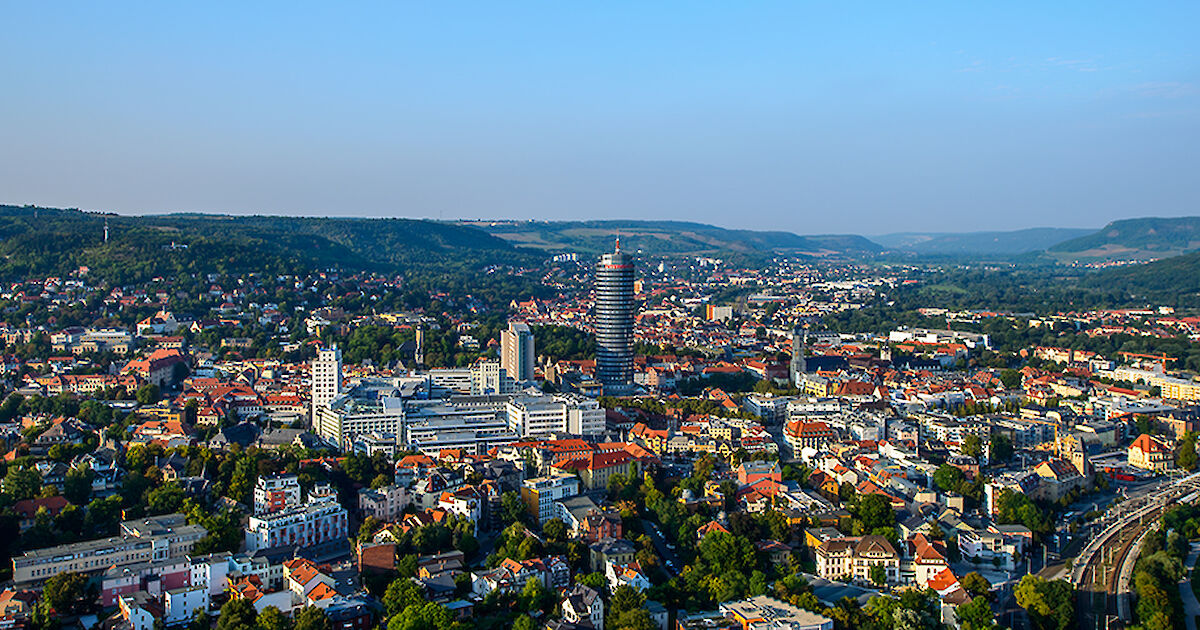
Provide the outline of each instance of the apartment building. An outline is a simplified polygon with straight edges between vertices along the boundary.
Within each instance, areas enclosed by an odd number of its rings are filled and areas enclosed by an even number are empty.
[[[13,559],[13,581],[18,584],[36,584],[62,572],[94,574],[116,567],[160,561],[189,554],[196,541],[206,535],[207,531],[201,525],[188,525],[183,514],[170,514],[156,517],[123,522],[119,536],[28,551]]]
[[[383,522],[392,522],[398,520],[410,502],[408,491],[404,486],[390,485],[376,489],[368,488],[360,489],[358,493],[359,509],[363,517],[373,517]]]
[[[255,514],[266,514],[297,506],[301,503],[301,489],[297,475],[278,474],[276,475],[263,475],[258,478],[254,491],[254,508]]]
[[[500,339],[501,353],[501,366],[506,372],[510,376],[518,382],[525,382],[532,381],[534,376],[535,351],[534,336],[528,324],[521,322],[510,322],[508,328],[501,332]]]
[[[337,501],[333,491],[327,486],[318,486],[305,504],[268,514],[251,516],[245,529],[245,542],[247,553],[263,549],[293,545],[306,547],[348,537],[347,512]]]
[[[539,525],[555,517],[556,509],[556,501],[580,494],[580,479],[572,475],[557,474],[524,480],[520,491],[521,497],[529,513],[536,518]]]
[[[823,542],[815,549],[818,576],[832,580],[848,577],[861,583],[872,583],[870,572],[875,565],[883,567],[887,582],[893,584],[899,581],[900,556],[885,538],[875,535],[852,538],[836,538]]]

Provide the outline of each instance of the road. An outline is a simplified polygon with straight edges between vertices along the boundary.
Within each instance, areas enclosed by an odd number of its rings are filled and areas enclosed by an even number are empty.
[[[668,547],[660,529],[656,524],[646,519],[640,519],[644,530],[650,537],[658,554],[664,561],[664,569],[670,577],[674,577],[678,574],[682,567],[678,558],[674,551]]]
[[[1200,614],[1200,603],[1197,599],[1191,583],[1195,566],[1200,552],[1200,543],[1192,543],[1190,553],[1186,560],[1184,579],[1180,581],[1179,586],[1180,597],[1184,608],[1184,613],[1187,630],[1196,630],[1195,618]]]

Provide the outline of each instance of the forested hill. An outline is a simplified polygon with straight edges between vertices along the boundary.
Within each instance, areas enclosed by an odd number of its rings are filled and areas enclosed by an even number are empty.
[[[1136,298],[1174,306],[1200,306],[1200,251],[1188,254],[1167,258],[1150,263],[1104,269],[1085,277],[1080,284],[1091,288],[1122,292]]]
[[[1023,230],[956,233],[899,233],[873,237],[873,240],[887,247],[919,254],[938,255],[1021,254],[1043,250],[1067,240],[1092,234],[1095,230],[1070,228],[1028,228]]]
[[[1081,258],[1091,257],[1156,258],[1171,256],[1193,251],[1200,250],[1200,217],[1181,217],[1177,218],[1143,218],[1115,221],[1093,234],[1065,241],[1049,248],[1049,252]]]
[[[344,219],[183,214],[132,217],[52,208],[0,206],[0,279],[9,280],[69,273],[81,266],[89,267],[93,275],[115,284],[129,284],[160,276],[169,278],[204,273],[237,273],[300,274],[327,269],[397,273],[416,270],[446,274],[460,271],[471,274],[488,265],[525,265],[542,260],[543,254],[518,248],[482,231],[458,225],[406,219]],[[103,236],[106,222],[110,231],[107,244]]]
[[[592,254],[611,251],[615,238],[620,237],[625,248],[659,255],[682,254],[769,254],[779,252],[821,255],[830,254],[858,255],[881,251],[881,246],[863,237],[855,235],[798,235],[790,232],[729,229],[695,222],[664,221],[604,220],[600,221],[473,221],[459,223],[479,228],[515,244],[537,248],[552,252],[584,252]]]

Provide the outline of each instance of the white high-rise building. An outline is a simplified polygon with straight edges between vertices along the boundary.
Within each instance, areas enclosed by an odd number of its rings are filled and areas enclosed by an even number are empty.
[[[311,390],[312,418],[316,418],[318,408],[325,406],[339,396],[342,390],[342,356],[340,350],[336,345],[329,349],[319,349],[311,368]]]
[[[501,332],[500,344],[501,348],[501,366],[516,382],[523,382],[532,381],[534,377],[534,365],[535,361],[534,336],[528,324],[521,322],[510,322],[508,329]]]

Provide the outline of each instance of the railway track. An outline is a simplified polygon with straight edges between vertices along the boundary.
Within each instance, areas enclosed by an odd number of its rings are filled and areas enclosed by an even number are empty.
[[[1077,586],[1077,616],[1080,630],[1113,630],[1131,622],[1130,603],[1131,598],[1129,581],[1136,558],[1141,547],[1140,542],[1149,531],[1153,529],[1166,509],[1180,502],[1194,502],[1198,495],[1188,483],[1143,513],[1140,517],[1124,524],[1118,531],[1105,533],[1106,539],[1098,551],[1092,554],[1081,571]],[[1179,496],[1191,492],[1185,497]]]

